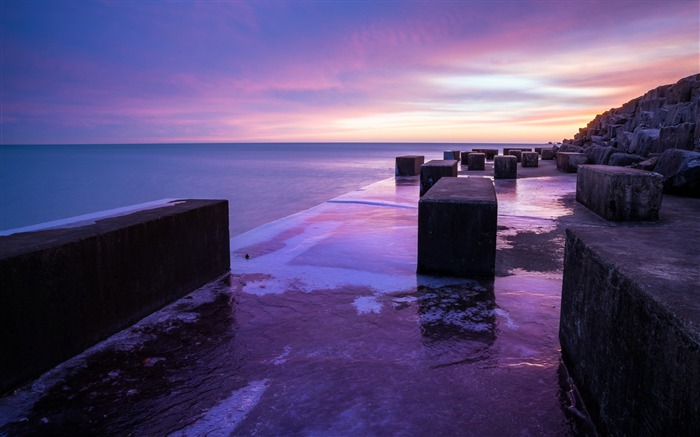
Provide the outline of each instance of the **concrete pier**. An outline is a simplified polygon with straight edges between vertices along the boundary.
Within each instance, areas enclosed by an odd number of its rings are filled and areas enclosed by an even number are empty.
[[[655,435],[692,436],[700,431],[700,286],[700,252],[697,247],[700,236],[693,213],[689,213],[685,223],[666,217],[671,225],[578,227],[567,230],[559,336],[565,363],[602,435],[650,436]]]
[[[587,159],[586,155],[582,153],[570,152],[557,152],[556,157],[557,169],[562,172],[573,173],[577,172],[578,166],[582,165],[587,163]]]
[[[470,153],[466,156],[468,156],[468,170],[473,171],[481,171],[485,170],[485,158],[487,156],[483,153]]]
[[[497,215],[497,204],[494,186],[489,178],[442,178],[419,200],[418,223],[418,253],[417,272],[424,274],[433,274],[463,277],[488,277],[494,275],[495,269]]]
[[[663,196],[663,176],[657,173],[629,168],[603,165],[580,165],[577,173],[576,196],[577,201],[584,205],[600,216],[608,220],[637,221],[658,220]]]
[[[511,155],[506,156],[494,156],[494,179],[513,179],[517,178],[517,164],[518,162],[516,157]]]
[[[416,176],[420,174],[420,168],[424,163],[425,158],[421,155],[407,155],[403,156],[396,157],[395,168],[395,176]]]
[[[420,177],[420,195],[422,196],[442,177],[458,177],[458,160],[431,160],[421,166]]]
[[[228,271],[230,266],[228,222],[228,202],[223,200],[182,200],[154,208],[67,227],[26,232],[0,237],[0,351],[0,393],[50,368],[128,326],[159,308]]]
[[[522,167],[538,167],[539,156],[538,153],[534,152],[522,152],[521,157],[521,163]]]

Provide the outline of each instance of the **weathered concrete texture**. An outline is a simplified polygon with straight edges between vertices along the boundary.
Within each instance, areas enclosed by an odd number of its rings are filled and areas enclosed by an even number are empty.
[[[700,286],[700,254],[697,243],[700,239],[700,231],[694,226],[670,228],[658,226],[574,228],[567,231],[559,337],[565,362],[585,401],[589,412],[598,424],[603,435],[664,435],[691,436],[700,433]]]
[[[481,171],[485,170],[485,159],[486,155],[483,153],[470,153],[466,156],[468,156],[468,169],[471,171]]]
[[[588,159],[588,163],[592,164],[596,164],[607,165],[611,155],[616,152],[618,152],[616,148],[610,146],[606,147],[594,145],[588,148],[585,152]]]
[[[442,177],[458,177],[458,161],[454,160],[431,160],[421,166],[420,175],[420,196],[422,196]]]
[[[587,158],[584,153],[572,152],[557,152],[556,157],[557,165],[557,169],[561,171],[569,173],[573,173],[577,171],[579,165],[587,164]]]
[[[663,196],[663,178],[659,173],[629,168],[600,165],[583,165],[578,167],[576,190],[576,200],[606,220],[619,221],[637,221],[658,220]]]
[[[494,158],[498,153],[498,149],[479,149],[480,152],[485,154],[487,160],[493,160]]]
[[[397,176],[416,176],[420,174],[420,167],[424,164],[425,156],[417,155],[407,155],[403,156],[396,157],[395,174]]]
[[[696,197],[700,197],[700,152],[694,152],[674,149],[670,149],[660,155],[655,167],[654,171],[663,175],[664,179],[664,190],[669,193]]]
[[[521,157],[521,163],[522,167],[538,167],[539,155],[537,152],[522,152]]]
[[[508,155],[513,156],[515,156],[517,160],[517,162],[521,162],[522,158],[522,154],[523,152],[522,150],[514,149],[516,150],[511,149],[508,153]]]
[[[494,156],[494,179],[513,179],[517,178],[517,157],[510,155],[506,156]]]
[[[130,325],[157,309],[228,271],[230,267],[228,221],[228,202],[223,200],[184,200],[167,206],[104,219],[77,227],[51,229],[0,237],[0,351],[0,393],[80,352],[88,347]]]
[[[554,160],[554,149],[552,148],[543,148],[541,152],[541,159],[544,160]]]
[[[491,180],[487,178],[444,178],[439,181],[419,200],[418,223],[418,256],[417,273],[445,275],[461,277],[485,277],[494,276],[495,270],[497,215],[497,204],[495,190]]]

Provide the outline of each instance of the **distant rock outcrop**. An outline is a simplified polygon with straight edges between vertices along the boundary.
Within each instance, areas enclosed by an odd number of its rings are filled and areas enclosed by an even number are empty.
[[[682,79],[674,84],[660,86],[626,103],[620,107],[611,109],[597,116],[576,134],[573,140],[564,140],[561,150],[570,149],[586,153],[589,163],[626,166],[650,169],[662,174],[665,180],[665,191],[685,195],[700,197],[700,73]]]

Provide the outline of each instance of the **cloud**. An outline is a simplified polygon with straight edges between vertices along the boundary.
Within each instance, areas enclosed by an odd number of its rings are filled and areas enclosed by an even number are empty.
[[[640,95],[652,88],[698,72],[699,7],[696,2],[673,1],[644,2],[643,7],[631,8],[629,2],[559,2],[515,1],[483,2],[269,2],[178,2],[170,4],[121,2],[83,3],[63,2],[43,3],[41,8],[29,1],[3,4],[2,24],[1,143],[62,142],[271,141],[346,141],[351,140],[414,141],[542,141],[571,136],[594,115]]]

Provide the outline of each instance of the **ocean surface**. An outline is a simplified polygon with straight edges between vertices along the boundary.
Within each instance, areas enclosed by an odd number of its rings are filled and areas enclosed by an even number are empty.
[[[0,231],[168,198],[228,199],[229,203],[231,237],[264,224],[310,208],[340,195],[394,175],[394,157],[406,154],[422,154],[427,159],[442,159],[443,150],[470,150],[475,147],[503,148],[517,144],[375,143],[233,143],[229,144],[141,144],[119,145],[0,145]]]

